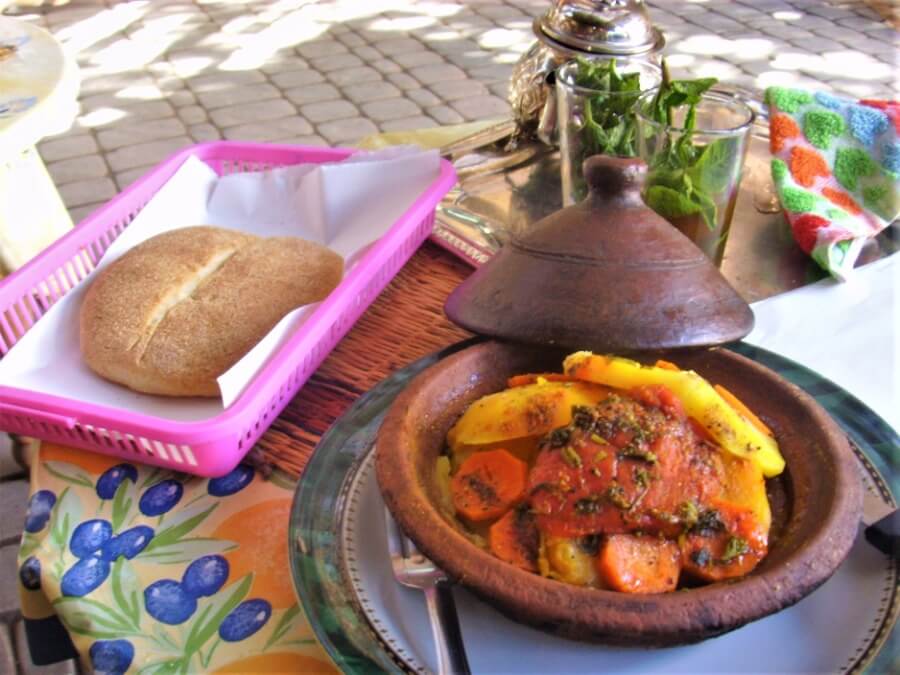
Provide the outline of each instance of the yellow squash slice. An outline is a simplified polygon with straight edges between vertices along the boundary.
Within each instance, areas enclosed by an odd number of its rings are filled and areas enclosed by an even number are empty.
[[[573,405],[594,406],[608,394],[608,388],[588,383],[540,381],[534,384],[516,387],[483,397],[472,403],[448,434],[449,447],[454,451],[465,446],[483,445],[546,434],[555,429],[568,425],[571,419]]]

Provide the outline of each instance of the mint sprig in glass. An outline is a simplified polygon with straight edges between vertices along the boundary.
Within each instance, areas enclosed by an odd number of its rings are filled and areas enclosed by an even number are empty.
[[[602,154],[621,157],[636,157],[638,152],[636,123],[634,108],[641,94],[658,86],[663,79],[658,65],[642,59],[619,57],[577,58],[560,67],[556,72],[556,95],[561,154],[560,155],[563,205],[571,205],[587,196],[587,187],[582,171],[583,161],[593,155]]]
[[[657,90],[643,94],[636,104],[638,154],[649,166],[644,195],[645,202],[685,234],[717,264],[721,264],[735,206],[754,113],[744,102],[726,94],[712,91],[717,79],[671,80],[664,63],[662,84]]]

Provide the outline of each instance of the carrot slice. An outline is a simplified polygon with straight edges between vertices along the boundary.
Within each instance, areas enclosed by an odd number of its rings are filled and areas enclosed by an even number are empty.
[[[538,559],[540,536],[534,515],[526,508],[514,508],[509,511],[500,519],[491,526],[488,533],[488,541],[490,550],[495,556],[504,561],[531,572],[538,572]]]
[[[504,449],[497,449],[488,451],[474,453],[465,460],[451,480],[451,488],[453,503],[457,513],[471,521],[482,521],[499,517],[524,496],[527,485],[528,465]]]
[[[510,388],[534,384],[541,378],[550,382],[572,382],[577,381],[577,379],[561,373],[535,373],[533,374],[524,374],[512,376],[507,380],[507,387]]]
[[[607,537],[597,559],[598,571],[604,584],[611,589],[622,592],[643,594],[673,591],[677,586],[681,565],[681,556],[677,545],[673,541],[646,536],[639,536],[628,534],[616,534]]]
[[[714,388],[719,394],[733,409],[744,417],[760,431],[769,436],[774,437],[773,433],[748,407],[726,388],[721,385],[714,385]]]
[[[666,360],[658,359],[654,365],[658,368],[673,371],[680,371],[681,369],[675,364]]]
[[[680,540],[683,570],[686,576],[707,583],[741,577],[751,572],[765,555],[767,550],[767,532],[758,522],[752,510],[721,500],[713,500],[712,505],[717,513],[721,527],[715,527],[706,532],[692,532]]]

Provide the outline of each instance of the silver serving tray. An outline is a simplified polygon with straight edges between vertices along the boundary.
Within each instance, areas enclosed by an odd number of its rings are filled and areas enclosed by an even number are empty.
[[[558,152],[538,142],[520,143],[512,150],[508,142],[501,140],[488,146],[468,152],[454,160],[460,183],[438,206],[432,239],[474,266],[482,265],[513,233],[526,231],[533,223],[562,207]],[[720,270],[748,304],[825,278],[827,274],[797,246],[780,208],[771,178],[768,125],[761,113],[754,125],[730,234]],[[897,227],[891,226],[867,243],[857,263],[862,265],[886,256],[900,249],[900,234]]]

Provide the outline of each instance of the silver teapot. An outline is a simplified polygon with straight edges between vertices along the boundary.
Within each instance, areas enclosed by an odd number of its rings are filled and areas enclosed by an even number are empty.
[[[517,136],[536,136],[546,144],[555,145],[557,141],[556,106],[553,92],[554,74],[557,67],[577,56],[646,56],[648,60],[657,61],[665,42],[664,36],[651,22],[643,0],[556,0],[553,7],[532,22],[537,40],[522,56],[513,69],[509,92],[509,100],[517,129]]]

